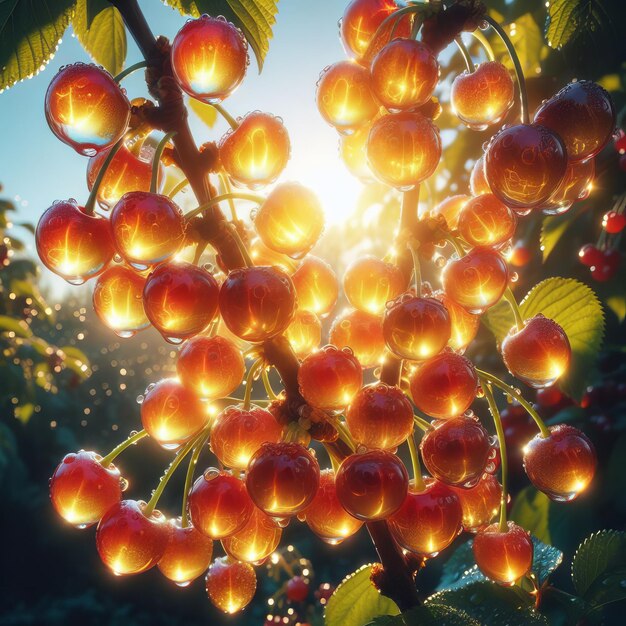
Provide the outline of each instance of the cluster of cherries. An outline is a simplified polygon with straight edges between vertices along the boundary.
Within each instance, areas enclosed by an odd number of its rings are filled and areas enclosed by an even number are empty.
[[[104,323],[120,335],[130,335],[152,324],[171,342],[180,343],[176,376],[149,386],[141,405],[142,429],[104,457],[86,450],[67,455],[53,474],[50,488],[53,505],[62,517],[79,528],[97,524],[96,543],[103,562],[117,575],[140,573],[156,565],[164,575],[182,586],[206,572],[206,590],[214,605],[230,614],[246,606],[256,591],[255,565],[270,557],[279,544],[283,527],[296,516],[323,540],[335,545],[357,532],[363,524],[385,519],[399,547],[424,559],[436,556],[464,530],[475,533],[474,550],[479,568],[492,579],[508,586],[531,571],[533,548],[528,532],[506,520],[506,490],[495,477],[499,457],[505,469],[506,451],[500,436],[500,449],[470,408],[476,397],[487,396],[499,434],[501,425],[491,386],[519,399],[519,391],[476,367],[462,354],[477,332],[479,316],[506,296],[517,315],[517,323],[499,348],[512,375],[537,389],[551,386],[568,368],[572,351],[565,331],[555,322],[540,315],[523,321],[508,286],[511,278],[503,251],[514,234],[517,217],[533,210],[563,211],[580,196],[593,175],[593,157],[608,140],[613,127],[613,104],[595,83],[576,82],[542,105],[533,123],[506,127],[494,137],[472,175],[472,196],[449,198],[426,217],[435,235],[430,245],[402,232],[399,243],[415,252],[415,289],[397,263],[369,256],[354,260],[343,277],[343,290],[351,308],[332,320],[328,345],[321,347],[321,318],[332,313],[340,288],[331,266],[308,253],[322,235],[323,213],[315,194],[295,183],[280,183],[262,200],[254,218],[249,249],[240,241],[247,265],[227,272],[174,259],[189,242],[186,217],[170,197],[157,193],[159,149],[152,169],[124,143],[132,110],[118,83],[99,67],[77,64],[60,70],[46,95],[46,115],[54,134],[90,159],[92,194],[111,215],[103,216],[72,201],[57,202],[44,213],[37,228],[37,249],[46,266],[74,284],[95,277],[94,308]],[[352,0],[343,17],[340,35],[351,58],[323,71],[316,96],[322,116],[340,131],[348,164],[400,190],[408,191],[433,174],[442,156],[432,97],[438,78],[437,56],[415,37],[411,21],[421,7],[394,17],[398,7],[389,0]],[[218,104],[242,81],[248,64],[247,44],[238,30],[223,19],[204,16],[186,23],[173,41],[170,58],[177,82],[191,97]],[[595,453],[586,435],[567,425],[547,427],[523,399],[542,430],[524,448],[524,465],[530,482],[556,500],[571,500],[587,487],[595,472]],[[236,122],[219,144],[222,173],[236,185],[254,189],[275,181],[289,157],[289,137],[279,118],[255,111]],[[514,85],[505,67],[491,61],[455,79],[450,98],[462,122],[475,129],[500,122],[514,102]],[[126,482],[113,462],[120,452],[146,435],[177,454],[148,503],[121,498]],[[300,360],[297,378],[302,403],[296,422],[286,408],[285,394],[273,394],[262,343],[284,334]],[[169,520],[155,508],[170,475],[190,455],[181,517]],[[440,292],[420,283],[419,262],[448,240],[456,250],[444,266]],[[376,380],[365,385],[364,373],[390,361],[402,361],[404,374],[397,386]],[[220,464],[192,481],[199,455],[208,445]],[[310,437],[325,445],[334,467],[321,470]],[[413,459],[413,480],[395,451],[407,442]],[[262,377],[269,399],[251,402],[252,383]],[[217,539],[227,555],[211,561]],[[230,397],[246,377],[244,399]],[[425,432],[417,451],[413,432],[416,425]],[[244,355],[256,357],[246,374]],[[422,477],[419,456],[430,475]],[[414,406],[429,419],[414,415]]]

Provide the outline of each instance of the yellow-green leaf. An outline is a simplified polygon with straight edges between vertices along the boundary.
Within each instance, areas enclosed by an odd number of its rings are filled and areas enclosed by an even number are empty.
[[[546,37],[549,46],[555,49],[559,49],[567,43],[576,30],[576,26],[575,11],[578,4],[578,0],[551,0],[548,6],[548,14],[546,26]]]
[[[193,98],[189,98],[188,104],[191,109],[207,127],[211,128],[215,125],[217,118],[217,110],[212,105],[205,103]]]
[[[540,68],[540,63],[550,53],[544,42],[542,31],[531,13],[526,13],[509,24],[503,26],[515,48],[525,75],[535,75]],[[497,59],[512,70],[513,66],[505,46],[499,38],[494,37],[491,42]]]
[[[0,332],[14,333],[15,336],[25,338],[30,338],[33,334],[27,323],[22,320],[18,320],[8,316],[0,315]]]
[[[27,423],[34,412],[35,407],[33,403],[26,403],[15,407],[14,412],[15,417],[20,420],[23,424]]]
[[[59,349],[65,354],[65,362],[64,360],[65,367],[77,374],[81,379],[85,379],[91,375],[90,363],[88,357],[78,348],[71,346],[64,346]]]

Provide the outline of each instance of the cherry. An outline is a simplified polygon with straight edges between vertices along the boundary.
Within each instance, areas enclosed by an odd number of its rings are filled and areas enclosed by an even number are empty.
[[[77,453],[67,454],[55,470],[50,482],[50,495],[52,503],[56,511],[64,520],[77,527],[84,528],[99,521],[108,510],[119,502],[121,498],[121,479],[119,471],[115,466],[111,465],[105,468],[100,462],[103,458],[95,452],[82,450]]]
[[[539,433],[524,448],[523,463],[528,477],[535,487],[556,501],[571,501],[587,488],[594,476],[597,462],[594,447],[585,434],[570,425],[561,424],[550,427],[550,435],[544,438]]]
[[[280,526],[274,520],[259,509],[254,507],[252,514],[243,528],[226,538],[222,539],[222,544],[227,555],[239,561],[248,562],[257,564],[268,558],[279,545],[282,533]]]
[[[526,320],[521,330],[513,328],[501,343],[501,351],[504,362],[511,374],[531,386],[537,388],[552,386],[557,379],[568,369],[571,358],[571,348],[567,335],[561,326],[553,320],[538,314],[530,320]]]
[[[272,250],[296,257],[305,255],[317,242],[323,230],[324,222],[324,213],[318,198],[312,191],[294,181],[277,185],[270,193],[260,207],[254,219],[255,228],[264,244]]]
[[[329,334],[329,341],[336,346],[350,348],[363,368],[375,367],[383,362],[386,349],[386,345],[382,328],[382,317],[357,310],[348,310],[335,318],[331,326]]]
[[[602,251],[602,260],[598,266],[591,268],[591,274],[594,279],[595,280],[603,282],[611,279],[616,274],[621,262],[621,256],[619,250],[615,249],[611,249]]]
[[[257,581],[254,569],[250,564],[235,560],[229,557],[216,558],[209,568],[206,578],[206,591],[211,602],[219,609],[228,614],[234,614],[246,607],[254,597]]]
[[[214,319],[218,310],[219,285],[213,276],[207,270],[185,262],[167,262],[159,265],[147,278],[143,292],[143,299],[145,311],[153,326],[171,343],[178,343],[203,331]]]
[[[532,252],[525,243],[520,239],[514,246],[512,250],[511,255],[509,258],[509,263],[515,267],[523,267],[528,264],[531,260],[533,255]]]
[[[183,587],[188,585],[206,571],[211,561],[213,550],[212,541],[192,526],[183,527],[181,518],[169,520],[170,531],[169,538],[164,554],[158,562],[157,567],[165,577]]]
[[[454,79],[450,91],[450,102],[453,110],[462,122],[470,128],[476,130],[485,130],[489,126],[501,122],[513,104],[515,92],[513,80],[507,68],[499,62],[491,61],[480,64],[472,73],[465,71]]]
[[[403,191],[412,188],[433,174],[441,157],[442,147],[438,129],[429,119],[417,112],[402,112],[383,116],[373,123],[368,139],[366,151],[369,164],[376,177],[382,182]]]
[[[35,241],[38,255],[46,267],[72,284],[80,284],[98,274],[108,265],[114,254],[114,248],[110,233],[108,220],[96,215],[85,214],[85,209],[77,204],[75,200],[56,202],[44,212],[39,220],[35,234]]]
[[[443,291],[434,292],[433,296],[442,303],[448,312],[451,324],[451,335],[447,345],[456,351],[463,351],[473,340],[477,333],[480,322],[480,318],[472,314],[449,298]]]
[[[329,469],[321,471],[319,488],[309,507],[304,512],[309,528],[324,541],[332,545],[337,545],[360,529],[362,522],[351,515],[345,510],[338,499],[334,472]]]
[[[166,449],[175,449],[200,432],[207,424],[209,417],[205,407],[199,398],[176,378],[165,378],[148,388],[141,406],[141,419],[144,428],[153,439]]]
[[[245,374],[245,364],[241,352],[232,341],[220,336],[207,337],[202,335],[188,340],[180,350],[176,366],[177,373],[184,385],[190,389],[201,398],[210,399],[216,399],[228,396],[240,385]]]
[[[398,266],[388,263],[373,256],[365,256],[356,260],[349,265],[344,274],[343,283],[345,295],[352,306],[367,313],[379,314],[384,311],[386,303],[400,295],[404,289],[405,281],[401,271]]]
[[[603,217],[602,225],[605,231],[610,234],[617,234],[621,232],[626,226],[626,216],[622,213],[618,213],[615,211],[608,211]]]
[[[283,442],[281,443],[264,443],[250,459],[246,476],[246,486],[250,495],[256,506],[269,515],[276,517],[294,515],[304,510],[312,501],[318,489],[320,474],[318,462],[310,451],[299,443]]]
[[[414,403],[420,410],[432,417],[439,419],[449,419],[463,414],[469,407],[475,398],[478,385],[478,379],[472,363],[466,358],[452,351],[445,351],[417,366],[410,379],[410,388]]]
[[[603,261],[603,253],[595,246],[591,244],[586,244],[579,251],[578,255],[582,264],[588,267],[592,267],[601,265]]]
[[[238,469],[245,469],[254,453],[266,442],[279,443],[281,436],[282,428],[270,412],[257,406],[253,406],[247,410],[240,406],[229,406],[218,415],[212,428],[210,444],[212,451],[226,467]]]
[[[530,571],[533,561],[533,543],[528,532],[509,520],[506,531],[502,531],[498,523],[492,524],[476,535],[473,544],[473,550],[477,565],[484,575],[502,585],[511,586]]]
[[[406,110],[421,106],[429,100],[433,93],[439,79],[439,66],[435,54],[424,44],[413,39],[397,39],[385,45],[375,57],[371,66],[372,88],[376,96],[385,107],[390,110]]]
[[[458,226],[459,215],[465,206],[471,198],[469,196],[462,194],[449,196],[437,204],[431,211],[431,215],[434,217],[442,216],[445,220],[447,226],[449,230],[455,230]]]
[[[254,510],[254,506],[247,492],[243,481],[229,473],[215,468],[209,468],[195,481],[189,494],[189,512],[193,525],[201,532],[212,539],[223,539],[239,531],[244,527]]]
[[[459,216],[458,223],[459,233],[467,243],[473,246],[489,246],[498,247],[506,244],[514,235],[517,223],[517,218],[515,213],[505,205],[493,194],[483,194],[469,200],[463,208]]]
[[[121,265],[113,265],[98,277],[93,293],[93,307],[102,323],[121,337],[127,338],[134,335],[138,331],[149,327],[149,321],[145,312],[142,294],[146,280],[128,267]]]
[[[115,244],[119,253],[125,260],[138,269],[145,269],[151,265],[171,259],[183,245],[185,233],[185,221],[181,210],[168,196],[137,191],[125,193],[113,208],[110,219]]]
[[[324,69],[317,83],[316,103],[321,114],[325,121],[343,133],[351,133],[371,120],[378,112],[379,106],[373,93],[370,75],[367,69],[351,61],[340,61]]]
[[[286,255],[275,251],[265,245],[259,237],[255,237],[250,241],[249,248],[249,253],[254,265],[263,266],[275,266],[281,269],[290,275],[295,271],[296,265],[292,259]],[[221,264],[220,267],[221,271],[227,272],[227,268]],[[218,255],[216,258],[219,264],[221,260]]]
[[[482,156],[475,162],[470,175],[470,190],[472,195],[476,196],[487,193],[491,193],[491,189],[485,175],[484,164],[484,156]]]
[[[567,154],[561,138],[554,132],[544,126],[525,124],[520,124],[504,128],[491,139],[485,155],[485,175],[492,192],[504,203],[511,208],[525,211],[534,208],[541,208],[558,188],[562,181],[567,167]]]
[[[102,150],[115,144],[126,132],[130,119],[130,104],[125,94],[109,73],[98,66],[81,63],[62,67],[51,81],[45,96],[45,114],[49,127],[58,138],[81,154],[91,156]]]
[[[299,358],[303,358],[318,348],[321,341],[322,331],[321,323],[317,316],[310,311],[304,310],[297,310],[295,314],[294,318],[286,330],[285,334],[293,350]]]
[[[352,175],[358,178],[363,182],[371,182],[373,179],[373,175],[367,161],[366,147],[371,127],[371,123],[367,123],[352,133],[341,135],[339,139],[339,153],[344,163]],[[374,120],[378,119],[377,115]]]
[[[350,515],[364,521],[386,519],[400,508],[406,497],[408,486],[408,473],[402,461],[390,452],[382,450],[375,450],[357,454],[353,454],[344,459],[336,475],[336,493],[341,504]]]
[[[440,352],[446,345],[451,335],[451,324],[448,312],[439,300],[429,297],[420,297],[406,293],[387,306],[383,320],[383,332],[388,349],[400,357],[420,361],[430,358]]]
[[[558,405],[562,401],[564,397],[561,391],[555,386],[538,389],[536,393],[536,399],[539,406],[543,408],[550,408]]]
[[[339,349],[333,345],[327,345],[319,351],[308,356],[303,360],[298,372],[298,380],[300,392],[308,404],[314,407],[327,410],[340,410],[346,407],[361,387],[363,376],[361,366],[349,348]]]
[[[584,162],[577,161],[569,162],[564,176],[560,185],[545,204],[541,208],[545,214],[559,214],[568,210],[576,201],[584,199],[589,195],[594,177],[595,173],[595,166],[593,160],[583,161]]]
[[[504,258],[497,252],[490,248],[474,248],[463,257],[450,259],[442,272],[442,282],[444,290],[448,297],[471,313],[479,314],[499,302],[508,284],[508,269]]]
[[[96,533],[96,544],[99,555],[105,565],[117,575],[137,574],[152,568],[165,554],[171,530],[164,516],[157,510],[148,515],[144,514],[145,503],[132,500],[122,500],[111,507],[99,522]]]
[[[288,600],[295,602],[303,602],[307,599],[310,590],[308,582],[300,576],[295,576],[287,582],[286,593]]]
[[[205,15],[195,20],[188,20],[173,40],[171,50],[171,63],[174,74],[182,89],[191,96],[200,100],[211,103],[218,103],[231,94],[243,80],[249,62],[246,42],[241,31],[221,16],[216,18]]]
[[[462,509],[458,497],[452,492],[450,488],[434,479],[426,478],[424,490],[419,491],[412,484],[399,510],[389,518],[388,523],[392,534],[401,547],[410,552],[426,557],[433,557],[448,546],[457,537],[461,530],[462,516]]]
[[[500,510],[502,488],[494,476],[486,473],[482,476],[477,484],[472,488],[449,487],[458,497],[462,507],[462,522],[464,530],[470,532],[478,532],[490,523]]]
[[[230,331],[239,338],[252,342],[261,342],[285,331],[294,317],[296,308],[296,298],[295,289],[288,275],[277,267],[256,266],[232,270],[222,284],[219,295],[219,307],[223,320]]]
[[[368,448],[394,449],[407,439],[413,432],[413,410],[410,402],[404,393],[397,387],[390,386],[382,382],[378,382],[366,386],[357,393],[350,404],[346,413],[346,421],[352,436],[359,443]]]
[[[583,80],[569,83],[555,95],[540,106],[535,115],[534,122],[552,130],[561,137],[567,150],[567,155],[571,161],[586,160],[598,154],[611,138],[615,128],[616,118],[615,106],[609,93],[599,85],[591,81]]]
[[[336,274],[330,265],[318,257],[308,255],[293,275],[292,280],[296,290],[299,309],[308,310],[319,316],[323,316],[329,313],[335,305],[338,297],[338,286]]]
[[[255,188],[262,187],[275,181],[284,169],[290,157],[290,139],[282,120],[268,113],[253,111],[239,120],[239,126],[234,130],[229,130],[219,143],[219,154],[221,163],[226,172],[236,183]]]

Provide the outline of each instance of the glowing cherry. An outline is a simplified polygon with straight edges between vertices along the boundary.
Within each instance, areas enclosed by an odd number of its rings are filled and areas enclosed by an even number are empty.
[[[384,116],[373,123],[367,143],[367,158],[372,171],[381,182],[397,188],[402,191],[412,188],[433,174],[441,157],[442,147],[438,129],[431,121],[420,113],[401,112]]]
[[[398,511],[389,518],[388,523],[393,536],[403,549],[416,554],[427,557],[434,557],[454,540],[461,531],[462,511],[458,497],[452,492],[450,488],[434,479],[425,478],[425,489],[418,491],[412,483],[405,499]]]
[[[515,92],[513,80],[507,68],[499,62],[492,61],[480,64],[472,73],[465,71],[454,79],[450,92],[450,100],[453,110],[462,122],[474,130],[485,130],[488,126],[501,122],[513,104]]]
[[[561,137],[567,150],[567,155],[571,161],[586,160],[598,154],[609,141],[615,129],[616,113],[612,98],[604,88],[592,81],[582,80],[569,83],[555,95],[540,106],[535,115],[534,122],[552,130]]]
[[[213,552],[213,545],[211,540],[192,526],[183,527],[181,518],[169,520],[169,539],[164,554],[156,565],[163,575],[180,586],[186,586],[205,572],[210,564]]]
[[[347,310],[335,318],[329,332],[329,340],[332,344],[342,348],[346,347],[351,349],[362,368],[375,367],[383,362],[386,349],[386,345],[382,325],[382,317],[357,310]]]
[[[219,306],[222,317],[229,330],[239,338],[252,342],[261,342],[286,330],[295,315],[296,305],[295,287],[287,274],[276,267],[255,266],[248,268],[242,268],[231,271],[222,284],[219,295]]]
[[[101,272],[111,260],[114,254],[114,249],[108,221],[97,215],[89,215],[73,200],[56,202],[44,212],[38,223],[35,234],[35,241],[38,255],[46,267],[72,284],[80,284]]]
[[[145,503],[132,500],[122,500],[111,507],[99,522],[96,533],[96,544],[100,557],[106,566],[117,575],[124,575],[141,573],[156,565],[165,553],[170,533],[170,528],[164,516],[156,510],[147,516],[144,512]]]
[[[218,308],[219,285],[213,276],[206,270],[186,262],[167,262],[159,265],[147,278],[143,292],[144,309],[151,323],[169,342],[178,343],[203,331],[216,316]]]
[[[212,428],[210,444],[212,451],[226,467],[238,469],[245,469],[254,453],[265,443],[279,443],[281,436],[282,428],[270,412],[257,406],[252,406],[248,411],[241,406],[229,406],[218,415]]]
[[[560,185],[548,200],[542,207],[543,212],[547,214],[559,214],[568,210],[576,201],[584,199],[589,195],[595,174],[595,168],[594,161],[590,159],[586,161],[571,161],[569,162],[564,176]]]
[[[305,511],[306,521],[310,529],[324,541],[332,545],[336,545],[357,532],[363,523],[348,513],[341,504],[337,496],[334,471],[327,469],[320,472],[320,482],[318,490],[312,502]]]
[[[320,317],[329,313],[335,305],[338,295],[338,286],[336,274],[328,263],[317,257],[309,255],[302,261],[300,266],[292,276],[292,280],[297,294],[298,308],[311,311]]]
[[[477,532],[481,530],[492,521],[499,511],[501,502],[501,486],[493,475],[485,473],[474,487],[466,488],[449,486],[458,497],[462,507],[462,522],[464,530],[470,532]]]
[[[475,398],[478,385],[477,375],[471,362],[466,358],[452,351],[445,351],[424,362],[417,367],[411,376],[410,383],[411,393],[415,405],[426,414],[437,419],[449,419],[463,414],[469,407]]]
[[[348,513],[360,520],[371,521],[387,518],[400,508],[406,497],[408,486],[408,473],[402,461],[389,451],[374,450],[363,453],[350,455],[342,463],[336,475],[336,493],[341,504]]]
[[[541,207],[557,189],[561,183],[567,167],[567,154],[561,138],[548,128],[538,125],[521,124],[504,128],[491,139],[485,157],[485,175],[492,192],[504,203],[511,208],[524,210]]]
[[[209,568],[206,578],[206,588],[209,599],[216,607],[225,613],[232,614],[242,610],[250,603],[256,591],[256,575],[253,567],[248,563],[237,561],[229,557],[222,557],[215,560]]]
[[[273,250],[264,244],[260,237],[255,237],[250,241],[249,248],[249,253],[254,265],[263,266],[274,266],[281,269],[290,275],[294,272],[297,266],[296,262],[288,256],[282,253]]]
[[[450,317],[444,306],[437,299],[420,297],[407,293],[396,300],[386,309],[383,321],[383,332],[388,348],[402,358],[419,361],[430,358],[441,351],[450,339],[451,329]]]
[[[458,227],[460,234],[466,242],[473,246],[491,246],[496,247],[504,245],[513,237],[517,223],[517,218],[515,213],[505,205],[493,194],[484,194],[469,200],[462,210],[459,216]]]
[[[370,255],[358,259],[349,265],[345,272],[343,280],[344,291],[348,300],[353,307],[367,313],[378,314],[383,312],[388,301],[394,299],[404,290],[405,281],[399,267]]]
[[[318,198],[312,191],[298,183],[288,182],[279,185],[273,189],[259,208],[254,221],[256,230],[264,244],[275,251],[296,257],[305,255],[317,242],[323,230],[324,222],[324,213]]]
[[[151,265],[171,259],[179,250],[183,244],[185,233],[185,224],[182,212],[178,206],[166,196],[138,191],[126,193],[112,209],[110,220],[115,244],[120,255],[128,262],[139,269],[145,269]]]
[[[295,314],[294,318],[286,330],[285,334],[292,348],[298,357],[303,358],[315,350],[321,342],[322,330],[321,322],[313,312],[304,310],[297,310]]]
[[[221,16],[216,18],[203,14],[199,19],[187,21],[173,40],[171,50],[171,61],[174,74],[182,89],[194,98],[211,103],[218,103],[231,94],[242,81],[245,75],[248,64],[247,44],[240,30]]]
[[[254,506],[253,512],[246,524],[242,529],[222,540],[222,544],[226,553],[234,559],[245,562],[258,563],[268,558],[278,546],[282,533],[280,526],[270,517]]]
[[[245,363],[241,352],[230,340],[220,336],[207,337],[202,335],[188,340],[179,352],[176,366],[178,375],[185,386],[194,391],[199,397],[207,399],[216,399],[230,395],[241,383],[245,374]]]
[[[514,327],[504,339],[501,345],[501,352],[505,365],[514,376],[533,387],[538,388],[550,386],[568,369],[571,358],[571,348],[567,335],[561,326],[553,320],[538,314],[530,320],[526,320],[522,329],[518,330]]]
[[[533,255],[532,252],[523,240],[519,240],[514,246],[508,259],[510,264],[515,267],[523,267],[531,261]]]
[[[327,345],[319,351],[308,356],[303,360],[298,372],[298,381],[301,394],[310,405],[324,410],[340,410],[346,407],[361,387],[363,375],[361,366],[350,349],[339,349],[333,345]]]
[[[508,284],[508,268],[505,260],[499,253],[490,248],[475,248],[463,257],[450,259],[442,272],[442,282],[445,293],[450,299],[470,312],[476,314],[482,313],[500,300]]]
[[[45,98],[45,109],[46,119],[51,130],[58,138],[81,154],[91,156],[117,142],[126,132],[130,118],[130,104],[121,88],[105,70],[99,67],[82,63],[77,63],[60,69],[50,83]]]
[[[461,194],[446,197],[432,209],[431,214],[434,217],[441,216],[445,219],[448,229],[455,230],[458,226],[459,216],[462,210],[471,198],[467,195]]]
[[[470,176],[470,190],[472,195],[476,196],[487,193],[491,193],[491,189],[485,175],[484,166],[484,156],[481,156],[476,162],[473,167]]]
[[[141,406],[141,419],[144,428],[153,439],[166,449],[173,449],[178,447],[196,434],[206,426],[209,416],[203,404],[198,397],[175,378],[165,378],[148,388]]]
[[[364,182],[369,182],[373,180],[373,175],[367,162],[366,147],[371,127],[370,122],[361,127],[351,134],[344,134],[339,137],[339,153],[344,163],[352,175]]]
[[[189,512],[193,525],[206,536],[215,539],[222,539],[235,533],[243,528],[253,512],[254,506],[247,492],[243,481],[229,473],[215,468],[209,468],[194,483],[189,495]]]
[[[103,324],[122,337],[130,337],[138,331],[149,327],[149,320],[145,313],[142,294],[145,283],[145,279],[128,267],[121,265],[113,265],[98,277],[93,293],[93,307]]]
[[[102,457],[93,451],[78,451],[80,452],[67,454],[56,469],[50,481],[50,495],[53,506],[57,512],[64,520],[77,527],[84,528],[99,521],[108,510],[120,501],[121,497],[120,472],[113,464],[105,468],[100,462]]]
[[[436,292],[432,295],[441,302],[447,310],[450,317],[451,327],[451,335],[447,345],[457,351],[462,351],[469,345],[476,335],[480,322],[480,317],[470,313],[464,308],[457,304],[443,292]]]
[[[571,501],[587,488],[594,476],[597,462],[594,447],[585,434],[570,425],[561,424],[550,427],[550,434],[547,438],[538,433],[525,447],[523,459],[525,472],[534,486],[556,501]]]
[[[473,545],[473,550],[477,565],[483,574],[501,585],[510,586],[530,571],[533,561],[533,543],[528,532],[516,524],[508,521],[506,531],[502,532],[499,524],[492,524],[476,535]]]
[[[256,188],[269,184],[275,181],[284,169],[290,157],[290,142],[288,133],[281,119],[270,114],[255,111],[249,113],[240,120],[238,128],[229,131],[221,140],[219,146],[220,163],[234,182]]]

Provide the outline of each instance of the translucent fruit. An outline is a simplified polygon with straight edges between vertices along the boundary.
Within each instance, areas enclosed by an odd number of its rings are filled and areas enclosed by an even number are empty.
[[[545,204],[541,207],[545,214],[559,214],[568,210],[576,201],[584,199],[590,194],[595,173],[595,168],[594,161],[591,159],[586,161],[569,161],[565,174],[560,185]]]
[[[544,438],[539,433],[525,446],[523,459],[525,472],[534,486],[556,501],[571,501],[587,488],[594,476],[597,462],[594,447],[584,433],[569,425],[561,424],[550,427],[550,435]]]
[[[517,218],[515,213],[505,205],[493,194],[483,194],[469,200],[459,215],[458,228],[460,234],[466,242],[473,246],[491,246],[496,247],[504,245],[510,241],[514,234],[517,224]]]
[[[46,267],[72,284],[80,284],[101,272],[111,260],[115,253],[108,220],[96,215],[89,215],[73,200],[56,202],[43,213],[36,228],[35,241],[38,255]]]
[[[256,591],[256,575],[253,567],[248,563],[237,561],[229,557],[216,558],[209,568],[206,578],[206,591],[211,602],[224,613],[233,614],[243,609],[250,603]]]
[[[463,194],[457,194],[446,198],[437,204],[431,211],[431,216],[436,217],[440,216],[444,218],[447,226],[449,230],[455,230],[458,226],[459,217],[462,210],[471,198],[470,196]]]
[[[371,368],[379,365],[384,361],[386,346],[382,325],[382,317],[354,309],[345,311],[334,319],[329,332],[329,340],[332,344],[342,348],[346,347],[350,349],[363,368]]]
[[[286,330],[285,334],[293,350],[299,358],[303,358],[315,350],[321,342],[322,330],[321,322],[315,314],[310,311],[297,309],[294,318]]]
[[[443,291],[433,293],[433,296],[441,302],[447,310],[450,317],[451,325],[451,335],[447,345],[456,351],[462,351],[472,342],[476,335],[480,324],[480,320],[479,316],[471,314],[467,310],[450,299]]]
[[[97,453],[89,451],[67,454],[56,469],[50,481],[50,495],[52,504],[59,515],[66,521],[75,526],[82,528],[97,523],[111,507],[119,502],[121,497],[120,472],[112,465],[106,468],[100,463],[101,457]]]
[[[225,171],[236,183],[254,188],[264,186],[275,181],[284,169],[290,157],[290,142],[288,133],[281,119],[270,114],[256,111],[249,113],[240,120],[238,128],[230,131],[220,140],[219,149],[220,161]]]
[[[124,93],[108,72],[98,66],[81,63],[62,67],[51,81],[45,96],[45,109],[46,119],[51,130],[58,138],[81,154],[91,156],[102,150],[115,144],[126,132],[130,118],[130,104]]]
[[[222,17],[215,18],[203,14],[199,19],[187,21],[173,40],[171,50],[171,61],[174,74],[182,89],[194,98],[211,103],[218,103],[230,95],[243,80],[249,62],[246,42],[241,32],[237,28]]]
[[[339,153],[344,163],[352,175],[364,182],[371,182],[374,178],[367,162],[366,147],[371,127],[370,122],[361,127],[351,134],[344,134],[339,137]]]
[[[470,191],[473,196],[477,196],[482,194],[491,193],[491,189],[485,176],[484,165],[484,156],[481,156],[476,162],[473,167],[470,176]]]
[[[470,488],[454,487],[449,488],[456,494],[460,501],[462,510],[462,519],[463,529],[468,532],[478,532],[491,522],[500,510],[502,489],[496,478],[491,474],[484,474],[476,485]]]
[[[297,293],[298,309],[311,311],[319,316],[327,315],[335,306],[338,296],[338,284],[335,272],[327,262],[315,256],[307,255],[292,276],[292,280]]]
[[[384,261],[373,256],[364,256],[351,263],[346,270],[343,279],[343,284],[345,295],[352,306],[367,313],[378,314],[383,312],[388,301],[394,299],[404,290],[405,282],[401,271],[398,266]]]
[[[292,258],[282,253],[273,250],[264,244],[260,237],[256,236],[250,241],[249,248],[249,253],[254,265],[263,266],[274,266],[281,269],[290,275],[295,271],[297,264]]]
[[[242,562],[258,563],[268,558],[278,546],[282,535],[282,530],[276,521],[254,506],[252,514],[243,528],[226,538],[222,539],[222,544],[225,551],[232,558]]]

